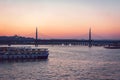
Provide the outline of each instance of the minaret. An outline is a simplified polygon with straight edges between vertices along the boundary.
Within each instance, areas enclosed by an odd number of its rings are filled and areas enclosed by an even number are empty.
[[[36,38],[35,43],[35,47],[38,47],[38,31],[36,26]]]
[[[91,41],[92,43],[91,36],[91,27],[89,30],[89,47],[91,47],[92,46]]]

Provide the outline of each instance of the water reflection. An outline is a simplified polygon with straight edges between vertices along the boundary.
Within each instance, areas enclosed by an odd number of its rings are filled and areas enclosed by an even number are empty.
[[[0,79],[3,80],[9,80],[7,79],[14,80],[120,80],[120,54],[120,50],[111,50],[105,49],[101,47],[92,47],[92,48],[77,46],[72,46],[68,47],[64,46],[40,46],[43,47],[49,48],[50,54],[48,60],[26,60],[14,62],[15,61],[9,62],[1,62],[0,65]]]
[[[11,63],[24,62],[37,62],[48,61],[50,59],[19,59],[15,60],[2,60],[1,59],[0,64],[5,63]]]

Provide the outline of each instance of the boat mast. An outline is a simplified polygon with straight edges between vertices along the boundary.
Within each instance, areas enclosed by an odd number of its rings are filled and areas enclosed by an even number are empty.
[[[35,43],[35,47],[38,47],[38,31],[36,26],[36,38]]]

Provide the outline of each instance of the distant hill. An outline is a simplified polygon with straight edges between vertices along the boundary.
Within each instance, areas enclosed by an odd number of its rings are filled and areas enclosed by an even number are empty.
[[[0,36],[0,44],[9,44],[22,43],[26,43],[33,42],[35,40],[33,38],[27,37],[28,38],[24,37],[15,35],[16,36]]]

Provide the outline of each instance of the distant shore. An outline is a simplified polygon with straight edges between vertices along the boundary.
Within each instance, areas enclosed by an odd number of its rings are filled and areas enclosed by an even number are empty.
[[[41,45],[81,45],[88,46],[90,42],[89,40],[80,39],[82,40],[74,39],[38,39],[38,44]],[[15,36],[0,36],[0,45],[11,45],[12,44],[17,45],[15,44],[22,45],[34,45],[35,44],[35,40],[36,39],[27,37]],[[113,45],[114,44],[120,45],[120,40],[91,40],[91,45],[96,46]]]

